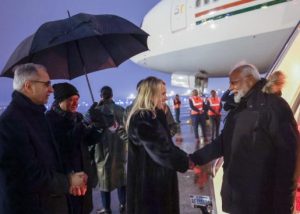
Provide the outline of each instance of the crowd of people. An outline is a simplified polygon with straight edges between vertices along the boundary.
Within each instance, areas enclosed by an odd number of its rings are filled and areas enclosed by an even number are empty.
[[[0,213],[11,214],[21,213],[30,214],[89,214],[93,208],[92,199],[92,188],[99,186],[103,208],[97,213],[106,214],[111,213],[111,191],[117,188],[120,213],[137,214],[180,214],[177,172],[184,172],[197,166],[206,164],[219,157],[224,157],[224,173],[221,193],[223,210],[232,214],[250,214],[272,213],[287,214],[293,212],[293,200],[299,165],[299,135],[296,122],[289,106],[281,97],[281,89],[284,84],[284,75],[280,72],[276,72],[266,80],[261,78],[255,66],[248,64],[237,65],[229,74],[230,85],[229,89],[222,98],[218,97],[216,91],[212,89],[210,98],[204,99],[198,94],[198,90],[193,90],[189,101],[192,124],[196,142],[200,140],[198,129],[200,125],[206,146],[189,155],[175,145],[172,138],[179,130],[181,101],[178,94],[174,99],[175,120],[167,103],[166,86],[165,81],[152,76],[141,80],[137,85],[137,95],[132,105],[126,109],[114,103],[112,87],[106,86],[101,87],[99,102],[93,104],[84,116],[77,111],[80,94],[74,85],[65,82],[52,85],[46,68],[42,65],[27,63],[16,67],[14,73],[12,101],[0,117]],[[221,108],[228,111],[223,129],[220,133]],[[46,110],[45,106],[51,93],[54,93],[54,101],[50,109]],[[208,143],[206,119],[210,120],[212,136]]]

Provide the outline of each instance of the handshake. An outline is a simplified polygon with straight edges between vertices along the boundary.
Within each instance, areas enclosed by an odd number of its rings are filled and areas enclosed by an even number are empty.
[[[84,196],[87,190],[87,182],[88,176],[83,172],[77,172],[75,173],[70,173],[68,177],[69,179],[69,193],[74,196]]]
[[[190,157],[188,157],[189,161],[189,169],[194,169],[195,165],[196,166],[194,162],[192,161]]]

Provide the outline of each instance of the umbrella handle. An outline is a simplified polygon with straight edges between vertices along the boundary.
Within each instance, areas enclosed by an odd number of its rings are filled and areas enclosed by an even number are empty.
[[[91,87],[89,79],[86,71],[85,66],[84,67],[85,75],[89,90],[92,100],[93,104],[95,101]]]

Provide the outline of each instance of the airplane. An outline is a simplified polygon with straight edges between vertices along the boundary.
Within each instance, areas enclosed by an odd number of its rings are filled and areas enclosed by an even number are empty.
[[[142,23],[142,29],[149,33],[148,44],[149,50],[132,58],[134,62],[144,67],[163,72],[171,73],[172,85],[192,88],[195,84],[197,78],[205,78],[203,84],[207,86],[207,77],[222,77],[227,76],[229,72],[235,64],[241,61],[246,61],[255,65],[262,73],[267,72],[292,31],[300,19],[300,0],[162,0],[146,14]]]
[[[237,62],[244,61],[254,64],[267,77],[277,70],[283,71],[286,76],[286,83],[282,91],[282,96],[290,106],[295,117],[300,133],[300,12],[300,0],[162,0],[146,15],[141,26],[143,30],[149,33],[148,43],[149,51],[144,52],[132,58],[133,61],[140,65],[154,70],[171,73],[172,85],[190,88],[197,86],[196,81],[199,77],[202,82],[199,87],[207,85],[207,77],[225,77]],[[213,167],[214,176],[212,180],[213,186],[213,207],[214,213],[223,214],[220,192],[223,174],[222,161],[216,161]],[[296,199],[298,205],[300,198],[300,192],[297,188]],[[296,206],[295,211],[300,212],[300,207]],[[297,184],[300,185],[300,179]]]

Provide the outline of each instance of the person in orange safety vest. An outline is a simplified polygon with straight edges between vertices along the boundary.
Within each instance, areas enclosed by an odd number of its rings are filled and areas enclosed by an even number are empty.
[[[194,131],[195,138],[198,143],[199,141],[199,135],[198,128],[199,124],[200,124],[202,132],[203,138],[204,136],[204,141],[207,142],[206,129],[206,119],[204,110],[205,104],[203,99],[199,96],[198,97],[198,92],[195,88],[192,92],[192,96],[189,99],[189,103],[191,110],[191,118]]]
[[[212,133],[212,140],[214,140],[219,134],[220,122],[221,118],[221,114],[222,104],[221,100],[217,95],[216,91],[215,90],[211,90],[211,97],[208,98],[208,114],[210,121]]]

